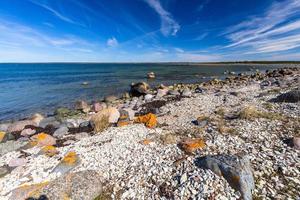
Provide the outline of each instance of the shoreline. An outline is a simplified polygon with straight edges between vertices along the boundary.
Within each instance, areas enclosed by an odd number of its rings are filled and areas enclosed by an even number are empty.
[[[77,101],[75,110],[61,109],[56,111],[55,117],[46,117],[36,114],[31,118],[8,124],[0,124],[0,128],[3,132],[0,143],[0,197],[7,199],[18,199],[45,194],[51,199],[60,199],[68,189],[59,183],[71,181],[75,173],[79,176],[73,193],[67,195],[77,198],[79,188],[87,188],[81,191],[87,200],[107,196],[113,199],[202,198],[226,198],[237,199],[241,197],[268,198],[276,196],[283,199],[300,197],[298,180],[300,173],[296,163],[299,152],[299,125],[300,115],[299,92],[283,96],[291,91],[299,91],[300,75],[300,67],[271,70],[265,73],[230,76],[222,80],[214,79],[203,83],[191,84],[177,84],[150,89],[146,83],[138,83],[131,86],[131,94],[126,94],[120,99],[113,96],[106,97],[105,102],[98,102],[92,105],[82,101]],[[228,172],[222,172],[220,176],[204,167],[203,160],[207,163],[212,162],[231,170],[239,179],[228,178]],[[240,159],[249,170],[239,166],[236,162],[236,158]],[[93,181],[89,181],[90,177],[96,177],[101,182],[95,185]],[[28,184],[29,188],[20,187]],[[236,189],[232,183],[239,185]],[[243,185],[242,181],[248,183]]]

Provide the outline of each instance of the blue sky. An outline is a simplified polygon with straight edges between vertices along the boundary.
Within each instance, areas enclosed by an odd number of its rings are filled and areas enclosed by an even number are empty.
[[[189,61],[194,62],[252,60],[300,60],[300,0],[232,0],[228,1],[222,0],[0,0],[0,62],[142,62]]]

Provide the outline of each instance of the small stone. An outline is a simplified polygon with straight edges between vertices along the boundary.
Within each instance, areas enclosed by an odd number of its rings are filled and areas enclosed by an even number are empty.
[[[145,139],[140,142],[140,143],[144,145],[148,145],[153,142],[149,139]]]
[[[80,133],[78,133],[75,135],[75,139],[78,140],[82,139],[83,138],[89,137],[90,135],[88,133],[84,132]]]
[[[39,126],[39,124],[44,118],[41,114],[37,113],[33,115],[31,119],[35,124],[37,126]]]
[[[97,102],[93,104],[92,109],[93,111],[97,113],[98,112],[108,107],[107,106],[105,103],[101,103]]]
[[[3,124],[0,124],[0,131],[5,132],[7,132],[8,128],[11,124],[7,123]]]
[[[4,177],[6,175],[10,172],[10,168],[6,165],[5,166],[1,166],[0,169],[0,178]]]
[[[86,102],[82,100],[78,101],[75,103],[75,108],[76,110],[80,110],[84,112],[84,113],[88,113],[90,111],[90,107],[87,102]]]
[[[151,72],[147,73],[147,78],[150,79],[154,79],[155,77],[155,73],[154,72]]]
[[[169,90],[168,93],[170,95],[178,96],[181,94],[176,90]]]
[[[144,98],[146,102],[148,102],[152,100],[153,99],[153,95],[149,94],[147,94],[147,96],[146,94]]]
[[[25,136],[23,137],[28,137],[36,133],[36,130],[29,128],[28,129],[24,129],[21,133],[20,135]]]
[[[157,92],[156,97],[159,98],[160,98],[168,94],[168,89],[158,89]]]
[[[188,179],[188,178],[186,173],[182,174],[182,176],[180,178],[180,184],[181,184],[185,183]]]
[[[131,86],[131,88],[130,92],[132,96],[137,96],[137,97],[147,94],[149,89],[150,89],[150,87],[147,83],[143,82],[139,82],[141,83],[136,83],[135,85],[134,82]]]
[[[293,138],[293,142],[294,148],[295,148],[299,150],[300,150],[300,137],[295,137]]]
[[[9,167],[16,167],[23,166],[27,163],[27,159],[23,158],[16,158],[11,160],[10,160],[8,164]]]

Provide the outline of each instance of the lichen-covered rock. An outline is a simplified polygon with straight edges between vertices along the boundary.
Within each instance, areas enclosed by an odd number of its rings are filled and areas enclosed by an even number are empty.
[[[43,188],[48,184],[48,182],[44,182],[42,183],[30,185],[24,185],[17,188],[12,191],[12,195],[10,196],[9,200],[23,200],[33,196],[40,196],[40,193],[38,191]]]
[[[61,161],[53,170],[53,172],[58,173],[64,174],[72,169],[77,166],[80,162],[80,160],[76,152],[72,151],[71,151],[67,153]]]
[[[56,139],[50,135],[49,135],[45,133],[40,133],[36,135],[35,135],[30,138],[31,140],[31,145],[33,146],[37,146],[41,147],[46,146],[52,146],[56,144]]]
[[[205,147],[206,146],[204,141],[202,139],[198,138],[186,138],[182,140],[178,145],[181,149],[187,153],[192,153],[198,149],[201,149]]]
[[[224,177],[230,185],[232,187],[240,192],[244,200],[252,200],[252,192],[254,189],[254,180],[251,167],[250,162],[247,156],[230,155],[222,154],[221,155],[207,156],[196,159],[196,165],[202,168],[209,169],[220,176]]]
[[[155,128],[157,125],[157,119],[156,115],[155,115],[151,113],[148,114],[144,115],[143,115],[136,118],[135,122],[138,123],[144,123],[146,127],[147,126],[149,128]]]
[[[57,154],[58,154],[58,149],[57,151],[56,147],[52,146],[46,146],[42,147],[39,153],[40,154],[45,155],[51,157]]]
[[[298,87],[298,89],[290,91],[286,93],[284,93],[271,100],[271,101],[276,102],[280,102],[295,103],[300,101],[300,90]]]
[[[3,142],[5,142],[6,134],[5,132],[0,132],[0,143]]]

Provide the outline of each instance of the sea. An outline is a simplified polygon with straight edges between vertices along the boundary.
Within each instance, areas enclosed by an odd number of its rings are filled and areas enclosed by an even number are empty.
[[[152,87],[161,84],[167,85],[175,83],[199,83],[214,78],[225,78],[224,72],[227,71],[238,73],[249,73],[254,70],[264,71],[268,69],[273,69],[283,66],[274,64],[275,65],[229,64],[198,64],[162,63],[128,63],[124,64],[102,63],[41,63],[19,64],[16,63],[12,64],[0,64],[0,121],[5,121],[22,119],[32,115],[34,113],[39,113],[50,116],[57,107],[72,107],[77,100],[85,100],[89,102],[101,100],[108,95],[115,95],[119,96],[130,89],[130,83],[143,81],[148,82]],[[147,80],[147,72],[155,72],[156,78],[152,80]],[[87,85],[83,84],[86,81]]]

